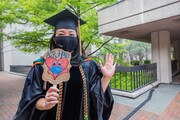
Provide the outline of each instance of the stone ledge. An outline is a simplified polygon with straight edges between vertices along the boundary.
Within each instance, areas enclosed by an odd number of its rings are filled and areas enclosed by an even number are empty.
[[[18,73],[23,74],[28,74],[28,73],[32,67],[31,65],[10,65],[10,72]]]
[[[14,72],[7,72],[10,74],[21,76],[26,77],[28,76],[25,74]]]
[[[111,89],[112,93],[115,95],[123,96],[133,98],[135,98],[144,93],[152,88],[156,86],[161,82],[157,81],[144,87],[132,93],[122,91],[114,90]]]

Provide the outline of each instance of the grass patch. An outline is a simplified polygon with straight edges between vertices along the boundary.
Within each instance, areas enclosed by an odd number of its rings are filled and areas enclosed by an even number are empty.
[[[114,89],[125,91],[133,91],[152,82],[153,81],[154,81],[153,73],[151,71],[147,71],[143,70],[145,71],[129,72],[116,72],[112,78],[110,82],[110,86],[113,90]]]

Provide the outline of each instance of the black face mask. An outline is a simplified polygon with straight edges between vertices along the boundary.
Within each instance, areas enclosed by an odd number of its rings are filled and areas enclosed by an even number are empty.
[[[77,37],[63,36],[59,36],[55,38],[56,46],[56,48],[60,48],[64,50],[65,51],[71,52],[77,48],[78,46],[78,42]]]
[[[72,52],[71,57],[71,61],[70,61],[72,66],[74,67],[78,67],[79,66],[81,62],[79,50],[79,46],[77,37],[61,36],[57,37],[56,36],[55,41],[56,43],[55,48],[60,48],[66,51]]]

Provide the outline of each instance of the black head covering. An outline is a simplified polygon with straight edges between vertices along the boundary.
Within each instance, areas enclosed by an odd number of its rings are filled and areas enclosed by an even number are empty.
[[[76,15],[69,11],[69,10],[66,9],[57,14],[43,21],[46,23],[50,25],[55,27],[55,31],[59,29],[65,28],[66,29],[72,29],[76,31],[77,31],[78,24],[78,20],[80,21],[80,25],[86,24],[85,23],[85,22],[77,17]],[[78,43],[78,47],[73,51],[71,61],[71,65],[74,66],[79,66],[80,62],[81,62],[80,57],[80,50],[79,45]],[[54,48],[56,48],[55,46]],[[79,42],[79,39],[78,40]]]
[[[78,27],[78,20],[80,20],[80,25],[86,24],[85,23],[85,22],[77,17],[76,15],[71,12],[67,9],[64,10],[53,16],[43,21],[46,23],[55,27],[55,31],[56,30],[60,28],[63,28],[76,30],[76,27]]]

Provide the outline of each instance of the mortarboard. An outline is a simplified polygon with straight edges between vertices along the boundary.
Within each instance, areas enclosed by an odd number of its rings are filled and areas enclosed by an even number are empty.
[[[65,21],[66,23],[69,22],[69,23],[73,21],[74,22],[73,25],[75,22],[75,26],[78,27],[78,21],[80,21],[80,25],[82,25],[86,23],[82,20],[78,18],[80,17],[78,17],[67,9],[66,9],[62,11],[57,14],[56,14],[53,16],[43,21],[46,23],[50,25],[55,27],[56,29],[59,23],[60,24],[64,24]],[[65,23],[64,27],[66,25]]]

